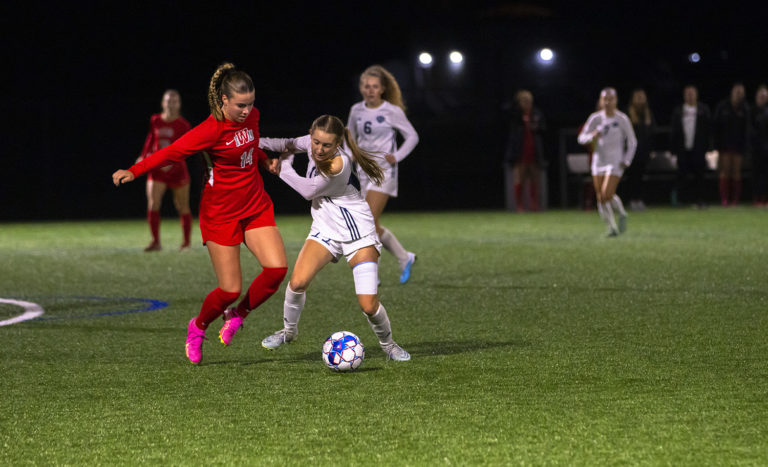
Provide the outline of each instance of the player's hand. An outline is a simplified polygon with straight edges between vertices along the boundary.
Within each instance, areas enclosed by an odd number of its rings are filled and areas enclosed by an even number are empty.
[[[266,166],[267,170],[271,173],[275,175],[279,175],[281,166],[280,163],[280,159],[278,158],[271,158],[267,160]]]
[[[386,154],[385,157],[385,158],[393,167],[397,162],[397,161],[393,154]]]
[[[112,174],[113,183],[117,186],[121,184],[127,183],[133,181],[135,178],[134,174],[128,170],[124,170],[120,169],[122,170],[118,170]]]

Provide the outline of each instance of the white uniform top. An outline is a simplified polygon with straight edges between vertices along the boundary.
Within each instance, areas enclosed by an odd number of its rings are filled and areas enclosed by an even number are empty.
[[[342,242],[354,241],[375,232],[374,218],[367,203],[362,197],[358,180],[354,172],[352,158],[343,147],[339,147],[339,155],[343,162],[343,168],[338,174],[327,177],[317,170],[311,151],[311,137],[307,135],[299,138],[259,138],[259,148],[277,152],[307,153],[309,158],[307,169],[307,177],[300,176],[292,166],[293,157],[288,157],[281,162],[280,178],[306,199],[312,201],[311,213],[313,218],[312,230],[320,231],[325,238]]]
[[[637,142],[630,119],[622,112],[617,109],[612,117],[607,116],[604,109],[591,114],[578,137],[578,142],[583,145],[588,144],[592,141],[592,132],[596,130],[600,131],[593,155],[593,174],[595,174],[595,167],[611,167],[611,173],[621,175],[620,164],[630,166],[637,146]]]
[[[408,156],[418,143],[419,136],[401,108],[385,100],[378,108],[368,108],[363,101],[355,104],[351,107],[347,125],[352,137],[363,150],[371,154],[384,173],[384,177],[380,187],[372,184],[364,172],[358,166],[358,176],[361,181],[364,193],[369,189],[383,192],[393,196],[397,196],[397,164]],[[392,154],[397,161],[393,166],[384,157],[388,154]],[[402,144],[398,149],[396,137],[399,131],[404,139]]]

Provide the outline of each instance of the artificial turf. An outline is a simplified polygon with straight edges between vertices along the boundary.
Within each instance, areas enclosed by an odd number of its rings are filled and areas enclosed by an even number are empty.
[[[162,223],[163,252],[142,253],[149,234],[141,221],[0,224],[0,298],[37,302],[46,312],[40,319],[0,327],[0,464],[317,465],[768,465],[768,289],[768,211],[744,207],[706,210],[658,209],[631,215],[627,234],[607,239],[597,214],[567,210],[521,215],[502,212],[386,213],[383,221],[418,258],[410,283],[399,285],[397,264],[388,252],[382,256],[380,297],[390,314],[395,340],[414,356],[409,363],[387,361],[356,304],[351,272],[345,264],[328,265],[310,287],[297,341],[272,353],[260,347],[260,340],[281,326],[283,289],[250,316],[229,349],[218,342],[218,322],[209,328],[202,366],[191,366],[183,353],[186,325],[216,282],[205,249],[197,242],[190,252],[176,252],[181,232],[175,219]],[[356,332],[366,345],[366,359],[357,373],[339,374],[325,369],[320,357],[323,339],[338,329]],[[307,216],[277,216],[292,267],[311,221]],[[243,250],[244,287],[260,271],[257,261]],[[20,314],[23,309],[0,302],[0,322]]]

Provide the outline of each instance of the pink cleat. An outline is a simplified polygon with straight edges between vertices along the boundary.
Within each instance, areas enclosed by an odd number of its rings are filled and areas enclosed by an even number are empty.
[[[243,327],[243,319],[237,312],[235,308],[228,308],[224,313],[223,318],[225,322],[219,332],[220,341],[226,346],[230,345],[234,336],[239,329]]]
[[[190,321],[188,327],[188,333],[186,341],[186,355],[192,364],[199,364],[202,358],[202,348],[203,340],[206,340],[205,331],[197,327],[195,323],[196,317],[193,317]]]

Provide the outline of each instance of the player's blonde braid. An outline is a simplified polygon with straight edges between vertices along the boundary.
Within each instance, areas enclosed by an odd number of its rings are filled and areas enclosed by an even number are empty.
[[[209,85],[208,96],[208,101],[211,113],[217,121],[224,121],[224,116],[221,108],[223,104],[222,99],[222,84],[226,75],[229,70],[234,70],[235,66],[231,63],[225,62],[217,68],[212,77]]]

